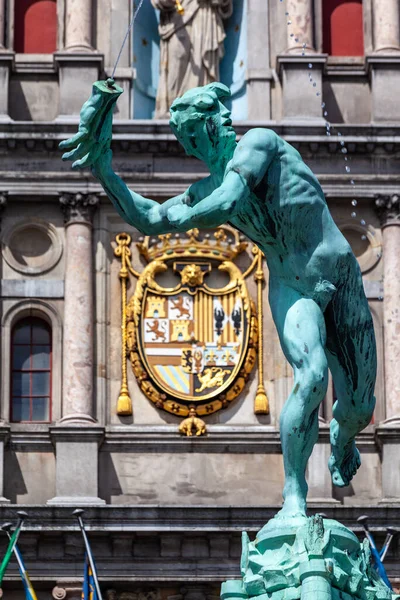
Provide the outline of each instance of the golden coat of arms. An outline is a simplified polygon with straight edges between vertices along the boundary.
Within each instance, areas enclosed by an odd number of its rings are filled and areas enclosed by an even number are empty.
[[[245,280],[260,262],[259,250],[253,249],[253,262],[243,274],[233,260],[247,248],[247,243],[241,240],[238,233],[229,226],[222,226],[212,233],[202,234],[196,229],[173,238],[170,234],[159,236],[154,240],[147,237],[137,244],[138,250],[148,263],[140,274],[131,267],[130,235],[122,234],[117,235],[116,255],[121,258],[123,356],[122,385],[117,414],[131,414],[132,408],[127,385],[125,353],[129,359],[140,387],[145,394],[157,407],[187,419],[180,426],[181,433],[202,435],[205,431],[205,424],[199,417],[213,413],[225,407],[241,393],[257,360],[259,320],[255,304],[250,297]],[[209,283],[210,275],[216,269],[226,274],[227,283],[220,288]],[[127,301],[126,283],[130,273],[137,277],[136,289],[132,297]],[[171,275],[179,278],[179,283],[171,287],[160,282],[160,273],[164,281]]]

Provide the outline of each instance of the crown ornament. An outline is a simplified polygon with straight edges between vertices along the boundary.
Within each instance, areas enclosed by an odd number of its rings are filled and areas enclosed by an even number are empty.
[[[154,238],[147,236],[138,240],[137,247],[139,252],[149,263],[155,260],[165,261],[166,260],[188,258],[197,258],[218,260],[223,261],[227,260],[232,261],[247,248],[248,244],[236,230],[227,225],[222,225],[212,234],[200,232],[199,229],[192,229],[184,233],[168,234],[160,235]]]

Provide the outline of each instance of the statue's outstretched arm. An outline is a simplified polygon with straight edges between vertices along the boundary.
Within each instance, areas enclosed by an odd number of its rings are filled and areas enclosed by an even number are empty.
[[[216,227],[230,220],[237,212],[241,203],[249,196],[250,192],[246,182],[239,174],[234,171],[230,171],[224,180],[221,186],[214,190],[211,194],[200,201],[194,206],[185,205],[168,207],[167,214],[167,218],[170,224],[170,228],[176,231],[185,231],[192,228],[209,228]]]
[[[60,148],[67,151],[63,155],[62,159],[72,161],[72,169],[92,168],[92,172],[99,181],[118,212],[123,219],[135,227],[145,235],[166,233],[171,230],[171,226],[166,215],[170,207],[184,207],[189,203],[194,204],[198,201],[197,194],[198,183],[184,193],[161,204],[153,200],[144,197],[130,190],[123,181],[112,169],[112,154],[111,150],[113,109],[116,101],[122,91],[118,86],[104,82],[96,82],[93,87],[92,95],[81,109],[78,133],[68,140],[61,142]],[[210,191],[211,179],[207,178],[202,189]]]
[[[161,204],[153,200],[144,197],[130,189],[125,183],[112,169],[112,154],[110,149],[95,164],[92,171],[95,176],[99,181],[107,195],[122,218],[127,222],[132,225],[145,235],[157,235],[169,232],[171,229],[167,216],[168,209],[173,206],[184,206],[186,202],[191,202],[190,198],[189,191],[168,200]]]

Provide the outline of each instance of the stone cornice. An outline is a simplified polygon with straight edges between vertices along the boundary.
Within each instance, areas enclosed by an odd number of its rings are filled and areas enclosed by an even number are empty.
[[[199,453],[264,454],[281,454],[279,431],[272,426],[235,426],[209,425],[207,436],[199,438],[180,436],[175,425],[147,426],[132,425],[128,427],[118,426],[109,426],[105,428],[95,425],[85,426],[49,426],[48,431],[41,430],[37,431],[13,431],[12,427],[8,442],[13,450],[28,451],[38,450],[43,451],[52,451],[52,444],[56,441],[67,441],[81,437],[101,444],[100,452],[138,452],[142,453],[153,452],[156,447],[159,452],[172,453],[186,453],[195,452]],[[362,452],[370,452],[380,447],[373,429],[362,432],[357,438],[357,444]],[[320,424],[319,443],[329,443],[329,425]]]
[[[331,136],[326,136],[325,127],[318,123],[300,121],[298,122],[284,123],[269,121],[247,121],[234,123],[239,138],[250,129],[256,127],[270,128],[292,143],[311,144],[319,144],[329,146],[331,154],[339,149],[339,142],[345,137],[346,142],[355,146],[349,148],[349,152],[355,151],[372,153],[379,147],[389,153],[400,149],[400,125],[395,124],[386,126],[377,124],[355,125],[340,124],[332,125]],[[0,123],[0,147],[13,152],[31,150],[52,152],[57,151],[59,142],[75,134],[80,121],[71,119],[67,121],[47,122],[22,122]],[[113,126],[113,148],[117,151],[128,151],[132,153],[177,151],[182,155],[184,152],[172,132],[167,121],[153,120],[134,120],[120,121],[116,120]],[[336,129],[343,135],[341,139],[336,135]]]
[[[105,505],[85,508],[84,519],[94,554],[102,586],[106,589],[108,581],[112,587],[119,584],[160,582],[183,582],[187,583],[216,582],[238,577],[241,551],[241,531],[246,530],[252,539],[265,523],[275,516],[280,506],[270,506],[148,505]],[[16,510],[25,510],[28,514],[19,543],[33,581],[60,583],[73,578],[82,572],[84,557],[84,545],[71,507],[19,505],[0,505],[0,522],[15,522]],[[338,520],[363,538],[363,530],[356,520],[362,513],[370,517],[370,526],[378,546],[382,544],[388,526],[395,526],[400,520],[400,504],[347,506],[320,503],[309,507],[309,514],[323,513],[329,518]],[[400,575],[394,542],[386,563],[389,576],[396,578]],[[20,580],[15,560],[7,571],[5,590],[8,582]],[[0,551],[4,554],[7,542],[5,535],[0,540]]]
[[[281,505],[267,505],[226,506],[181,504],[173,505],[139,505],[109,505],[86,507],[84,514],[85,527],[88,531],[99,534],[116,533],[164,532],[168,533],[235,532],[247,531],[256,532],[269,520],[274,517]],[[384,531],[388,524],[395,525],[400,522],[400,498],[399,503],[346,505],[327,503],[309,504],[309,515],[321,511],[330,519],[336,519],[354,531],[362,533],[363,529],[356,519],[362,514],[369,516],[373,532]],[[48,531],[57,532],[63,531],[79,534],[76,520],[72,515],[74,508],[70,506],[61,506],[9,504],[0,506],[0,522],[13,521],[17,510],[24,510],[29,514],[24,524],[24,531],[31,533]]]

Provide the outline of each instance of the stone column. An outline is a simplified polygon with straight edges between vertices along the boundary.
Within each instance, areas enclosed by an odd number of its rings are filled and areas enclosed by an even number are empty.
[[[59,71],[59,120],[63,120],[67,117],[78,116],[82,105],[90,95],[90,83],[99,79],[99,74],[103,67],[103,55],[99,54],[92,46],[92,29],[95,13],[91,0],[66,0],[64,49],[53,56]]]
[[[384,317],[385,378],[386,416],[386,422],[396,422],[400,425],[400,380],[399,376],[400,354],[400,310],[399,306],[400,292],[400,198],[397,194],[392,196],[381,196],[376,199],[376,205],[380,215],[381,221],[383,244],[384,297],[384,303],[383,307]]]
[[[65,219],[66,245],[64,324],[63,353],[63,399],[62,422],[95,423],[92,413],[93,397],[93,327],[94,319],[93,296],[93,275],[92,218],[98,203],[98,197],[79,194],[68,194],[61,196],[60,201]]]
[[[385,392],[386,420],[378,426],[377,435],[382,445],[382,478],[383,502],[400,502],[400,456],[399,452],[400,432],[400,382],[399,378],[400,350],[400,310],[399,306],[400,290],[400,196],[395,195],[391,196],[379,196],[376,200],[376,207],[381,219],[383,246],[384,297],[383,303]]]
[[[322,98],[322,76],[327,57],[326,55],[317,54],[314,47],[314,27],[313,4],[312,0],[287,0],[287,36],[285,53],[278,56],[279,71],[282,83],[282,101],[283,105],[282,115],[284,121],[306,121],[320,125],[324,123],[321,106]],[[311,62],[313,69],[308,69]],[[309,79],[310,73],[312,77],[311,83]]]
[[[92,39],[92,0],[66,0],[65,21],[65,50],[81,52],[92,52],[93,48],[91,43]]]
[[[400,9],[398,0],[373,0],[373,44],[374,52],[367,57],[371,80],[372,102],[372,119],[376,122],[392,122],[400,120],[400,107],[397,99],[400,94]]]
[[[9,101],[9,76],[14,63],[15,52],[8,50],[5,46],[6,11],[5,0],[0,0],[0,122],[9,121],[11,120],[8,113]]]
[[[373,0],[373,44],[375,52],[400,52],[399,44],[400,38],[400,13],[398,0]]]
[[[306,53],[315,52],[314,45],[313,0],[287,0],[287,10],[288,14],[287,18],[290,23],[287,28],[287,44],[288,48],[287,52],[294,53],[303,53],[304,44],[306,44]]]
[[[92,218],[98,203],[97,196],[78,194],[63,194],[59,199],[65,216],[66,248],[65,273],[63,356],[63,388],[62,419],[50,431],[56,450],[56,497],[50,500],[48,504],[105,504],[98,496],[98,448],[104,436],[104,429],[96,425],[93,415],[93,403],[94,359],[93,355],[94,315],[93,297],[94,273],[92,239]]]

